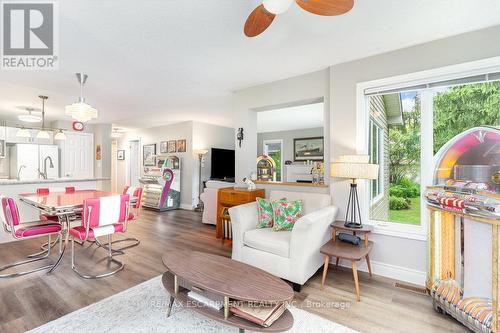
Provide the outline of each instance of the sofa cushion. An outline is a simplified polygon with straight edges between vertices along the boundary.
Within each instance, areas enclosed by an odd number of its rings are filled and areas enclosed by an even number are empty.
[[[331,205],[331,199],[330,194],[297,192],[293,191],[286,191],[274,190],[270,192],[269,200],[273,201],[285,197],[289,200],[302,200],[303,206],[303,214],[305,215],[311,213],[320,209]]]
[[[273,200],[272,204],[274,216],[273,229],[276,231],[285,230],[289,231],[293,229],[295,222],[303,215],[302,204],[301,200],[292,201],[282,200],[274,201]]]
[[[287,231],[275,232],[270,228],[264,228],[262,229],[256,229],[250,230],[245,232],[243,241],[244,245],[258,250],[274,254],[283,257],[288,258],[289,256],[290,243],[291,235],[291,231]]]

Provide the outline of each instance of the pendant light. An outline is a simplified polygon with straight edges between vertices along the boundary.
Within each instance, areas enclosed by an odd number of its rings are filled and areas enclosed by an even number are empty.
[[[42,126],[41,130],[37,133],[36,138],[39,139],[50,139],[50,138],[49,131],[48,133],[45,129],[45,124],[44,120],[45,112],[44,108],[45,104],[45,100],[49,99],[48,98],[48,96],[39,95],[39,98],[43,99],[42,100]]]
[[[98,111],[90,105],[86,103],[83,94],[83,87],[85,84],[88,77],[86,74],[80,73],[76,73],[77,78],[80,85],[80,96],[78,102],[74,103],[65,107],[65,114],[70,116],[74,119],[83,123],[98,117]]]
[[[66,135],[63,133],[62,129],[58,129],[60,130],[55,134],[54,139],[55,140],[63,141],[67,139]]]
[[[23,127],[20,127],[16,133],[16,137],[25,138],[31,138],[31,134],[29,130]]]

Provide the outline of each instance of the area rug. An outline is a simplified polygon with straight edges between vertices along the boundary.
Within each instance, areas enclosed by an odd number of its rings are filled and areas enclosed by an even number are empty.
[[[60,332],[83,333],[104,332],[197,332],[203,333],[238,332],[238,329],[207,318],[191,310],[176,304],[172,310],[171,316],[167,318],[165,312],[169,297],[161,282],[161,275],[129,289],[57,319],[30,331],[33,333]],[[294,317],[294,326],[289,332],[303,333],[307,332],[316,333],[355,333],[355,331],[300,309],[292,307],[290,309]]]

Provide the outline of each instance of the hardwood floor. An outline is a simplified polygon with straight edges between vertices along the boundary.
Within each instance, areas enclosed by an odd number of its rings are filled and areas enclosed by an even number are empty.
[[[201,217],[199,213],[181,210],[162,213],[141,210],[138,220],[130,224],[126,236],[138,237],[141,241],[140,246],[127,250],[125,255],[116,257],[127,265],[125,269],[112,277],[96,280],[85,280],[80,278],[71,270],[69,251],[57,270],[51,275],[36,273],[12,279],[0,279],[0,332],[23,332],[117,293],[163,273],[164,269],[161,260],[161,255],[166,251],[175,251],[175,247],[187,248],[226,256],[230,256],[232,250],[215,238],[215,227],[201,224]],[[301,292],[295,294],[294,305],[338,323],[363,332],[467,332],[466,328],[448,317],[437,313],[433,310],[430,297],[394,287],[394,281],[379,277],[369,278],[368,274],[360,273],[361,301],[357,303],[351,270],[331,267],[326,282],[325,289],[320,291],[321,275],[320,271],[304,285]],[[41,243],[41,238],[27,241],[0,244],[0,265],[20,259],[31,253],[37,252]],[[97,268],[84,266],[89,259],[104,258],[107,252],[87,244],[83,247],[76,245],[78,263],[89,270]],[[124,237],[119,235],[114,238]]]

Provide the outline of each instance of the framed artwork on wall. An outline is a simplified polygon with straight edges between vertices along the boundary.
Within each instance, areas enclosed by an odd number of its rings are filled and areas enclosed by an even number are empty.
[[[177,140],[177,152],[186,152],[186,140],[184,139],[180,139],[182,140]]]
[[[117,160],[124,160],[125,158],[125,150],[117,150]]]
[[[168,141],[161,141],[160,144],[160,154],[163,154],[168,153]]]
[[[294,161],[305,161],[309,160],[322,161],[324,160],[324,137],[313,137],[309,138],[294,138]]]
[[[156,158],[153,156],[156,155],[156,144],[150,144],[146,145],[143,145],[143,165],[146,166],[155,166],[156,164]]]
[[[168,140],[168,145],[167,152],[170,153],[175,153],[176,151],[176,140],[170,140],[169,142]]]
[[[102,145],[98,144],[96,146],[96,160],[99,161],[102,159],[102,155],[101,146]]]

